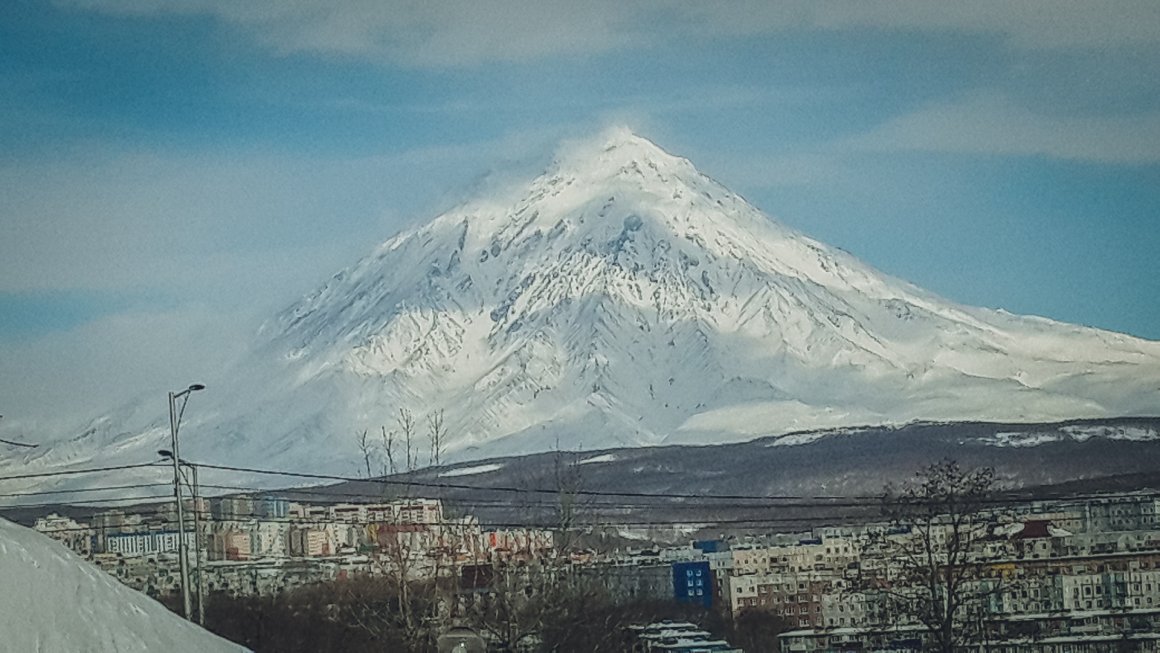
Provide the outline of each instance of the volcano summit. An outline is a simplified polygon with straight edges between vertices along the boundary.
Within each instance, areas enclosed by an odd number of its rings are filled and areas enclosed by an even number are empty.
[[[231,376],[234,388],[216,388],[198,397],[197,439],[187,445],[191,458],[348,472],[361,460],[354,433],[393,427],[400,407],[423,417],[442,410],[448,427],[447,456],[458,460],[560,448],[599,448],[677,443],[720,443],[807,429],[920,420],[983,420],[1029,422],[1160,413],[1160,343],[1105,331],[955,304],[885,274],[777,222],[679,158],[624,129],[565,148],[545,172],[519,188],[465,203],[420,227],[401,233],[262,326],[252,359]],[[75,461],[150,455],[165,428],[114,414],[44,457]]]

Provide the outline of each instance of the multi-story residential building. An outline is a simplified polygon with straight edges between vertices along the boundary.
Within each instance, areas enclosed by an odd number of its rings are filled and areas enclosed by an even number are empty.
[[[275,521],[261,520],[253,522],[248,530],[251,538],[251,557],[258,559],[268,557],[278,558],[287,556],[289,552],[289,535],[292,525],[286,521]]]
[[[1103,499],[1094,499],[1084,503],[1084,530],[1088,532],[1129,531],[1151,531],[1160,527],[1160,506],[1157,498],[1149,495],[1141,495]]]
[[[608,590],[611,596],[620,601],[649,600],[670,600],[674,599],[673,571],[672,564],[657,563],[647,565],[599,564],[580,567],[576,569],[579,577],[593,581]]]
[[[290,530],[288,547],[291,556],[300,557],[314,557],[331,555],[335,550],[332,546],[332,541],[327,531],[316,528],[295,528]]]
[[[1099,518],[1084,523],[1122,530],[1070,531],[1053,524],[1041,511],[1015,523],[994,525],[975,559],[986,559],[989,574],[977,580],[977,588],[992,588],[978,621],[975,650],[1003,651],[1007,653],[1090,653],[1125,650],[1160,650],[1160,531],[1153,527],[1122,531],[1123,526],[1148,526],[1148,501],[1098,503],[1093,511]],[[861,649],[924,650],[923,628],[903,615],[886,613],[881,593],[838,591],[840,580],[831,574],[830,585],[823,590],[821,625],[800,620],[801,629],[780,636],[782,649],[796,653]],[[894,584],[904,580],[888,548],[865,549],[856,571]],[[757,575],[750,579],[730,579],[736,595],[733,609],[776,604],[778,596],[762,601],[760,584],[774,579]],[[915,536],[899,530],[888,535],[896,540]],[[1073,525],[1077,520],[1062,513]]]
[[[231,496],[217,499],[211,512],[215,519],[224,520],[246,520],[254,518],[256,514],[254,498],[247,496]]]
[[[290,521],[259,519],[251,519],[242,520],[219,520],[206,525],[203,535],[207,543],[206,548],[211,559],[258,559],[268,557],[286,557],[289,553],[289,535],[292,525]],[[246,534],[249,543],[244,545],[241,539],[235,538],[232,545],[223,545],[223,538],[229,534]],[[230,548],[236,549],[231,556],[225,555]]]
[[[106,552],[106,536],[124,533],[130,533],[142,529],[143,516],[139,514],[127,514],[121,510],[108,510],[94,515],[90,521],[95,532],[94,553]]]
[[[193,498],[189,497],[182,500],[183,518],[191,523],[197,514],[207,519],[211,516],[210,501],[204,497]],[[158,505],[155,516],[161,523],[177,524],[176,500]]]
[[[698,605],[710,610],[715,604],[715,581],[708,561],[699,560],[697,561],[681,561],[671,563],[673,586],[673,596],[677,602]]]
[[[225,532],[215,533],[210,536],[208,550],[209,558],[213,560],[247,560],[251,558],[252,552],[251,533],[238,530],[230,530]]]
[[[508,528],[510,529],[498,529],[481,532],[482,549],[502,558],[528,558],[542,556],[554,549],[554,533],[548,530],[536,529]]]
[[[380,523],[437,525],[443,522],[442,502],[437,499],[427,499],[418,498],[378,503],[343,503],[325,507],[307,508],[306,518],[320,518],[343,522],[360,523]]]
[[[96,536],[96,531],[87,524],[81,523],[69,518],[54,513],[44,517],[37,518],[34,525],[34,529],[61,543],[81,556],[88,557],[94,552]]]
[[[821,624],[826,628],[858,628],[867,626],[870,622],[870,616],[874,613],[867,610],[868,598],[864,593],[853,591],[847,592],[831,591],[823,594],[821,600]]]
[[[736,615],[747,609],[759,609],[769,611],[782,617],[791,624],[803,628],[824,626],[822,610],[823,598],[827,593],[834,591],[834,583],[839,579],[820,571],[784,572],[776,571],[757,574],[743,574],[731,575],[725,585],[731,611]]]
[[[799,573],[808,571],[843,570],[860,559],[862,543],[850,537],[836,536],[827,538],[817,537],[803,538],[794,543],[762,544],[749,544],[732,547],[732,571],[738,574],[778,571]]]
[[[254,506],[256,514],[260,517],[271,519],[288,519],[291,503],[288,499],[270,496],[262,496],[254,499]]]
[[[143,533],[125,533],[106,536],[106,552],[126,557],[147,556],[169,552],[178,552],[179,536],[178,531],[154,531]],[[184,535],[185,545],[190,552],[196,549],[196,534],[188,530]]]

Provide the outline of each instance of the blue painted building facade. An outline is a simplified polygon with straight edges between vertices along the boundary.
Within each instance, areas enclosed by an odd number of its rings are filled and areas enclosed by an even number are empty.
[[[714,591],[715,585],[708,560],[676,562],[672,564],[674,598],[678,603],[695,604],[708,609],[713,607]]]

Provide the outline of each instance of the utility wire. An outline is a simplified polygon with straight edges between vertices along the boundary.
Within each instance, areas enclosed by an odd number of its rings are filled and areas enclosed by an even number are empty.
[[[148,502],[162,500],[167,498],[172,499],[174,495],[170,494],[124,497],[120,498],[86,499],[70,501],[65,505],[74,505],[78,506],[91,505],[114,504],[123,504],[135,502]],[[0,507],[0,510],[42,508],[54,508],[61,507],[62,504],[54,502],[48,502],[44,503],[16,504],[7,505]]]
[[[242,516],[238,518],[214,517],[209,513],[203,511],[200,516],[205,523],[227,524],[233,522],[279,523],[291,527],[329,526],[342,525],[355,527],[378,526],[409,528],[438,527],[452,529],[479,528],[484,532],[498,528],[519,528],[552,531],[561,530],[559,522],[517,520],[479,524],[467,524],[461,521],[445,520],[421,523],[404,523],[388,521],[274,518],[254,516]],[[798,518],[784,517],[760,517],[762,518],[719,520],[708,519],[679,521],[662,520],[610,521],[601,520],[594,523],[580,522],[567,529],[578,531],[622,526],[637,527],[670,526],[703,527],[713,528],[722,525],[754,524],[759,525],[788,524],[830,524],[833,518],[809,517]],[[68,527],[44,530],[45,534],[54,533],[101,531],[125,528],[138,528],[149,524],[136,524]],[[123,534],[130,535],[147,535],[154,531],[138,531]],[[191,528],[187,528],[187,532],[193,532]]]
[[[777,495],[669,493],[502,486],[494,486],[380,478],[363,478],[326,474],[309,473],[190,462],[189,466],[229,472],[398,487],[472,491],[482,493],[488,492],[581,497],[604,497],[626,499],[649,499],[670,501],[736,501],[759,502],[730,507],[766,508],[870,507],[883,505],[884,495]],[[1064,504],[1092,499],[1130,498],[1147,495],[1139,492],[1103,493],[1076,493],[1065,497],[1016,491],[1004,492],[974,500],[977,504],[1020,504],[1042,501]],[[157,462],[125,465],[0,476],[0,481],[99,473],[160,466]],[[294,488],[277,491],[281,493],[320,496],[345,496],[380,498],[370,493],[353,493],[323,488]],[[236,486],[215,486],[207,484],[201,487],[271,494],[270,490]],[[40,494],[79,492],[87,490],[32,491],[1,496],[33,496]],[[461,503],[474,504],[488,499],[458,499]]]
[[[61,470],[50,472],[44,472],[20,474],[16,475],[0,476],[0,481],[54,477],[97,473],[155,466],[155,463],[138,463],[124,465],[68,470]]]
[[[0,493],[0,497],[38,496],[95,492],[132,489],[140,489],[152,487],[171,486],[171,483],[150,483],[92,487],[64,490],[44,490],[8,493]]]
[[[243,473],[332,481],[365,483],[394,486],[442,489],[469,490],[479,492],[523,493],[583,496],[747,501],[801,501],[804,507],[820,505],[837,506],[854,501],[871,502],[856,505],[881,505],[884,495],[766,495],[726,494],[654,493],[626,491],[607,491],[560,488],[525,488],[499,485],[493,486],[377,478],[361,478],[345,476],[198,463],[197,467]],[[1015,492],[998,492],[994,494],[1008,494],[1007,498],[997,496],[973,500],[978,503],[1026,503],[1038,500],[1050,500],[1057,499],[1044,494],[1038,499],[1033,495]],[[1084,495],[1076,494],[1059,500],[1073,499]],[[1122,496],[1141,496],[1130,492]],[[1091,497],[1110,496],[1092,493]],[[324,494],[325,490],[316,490],[317,494]]]

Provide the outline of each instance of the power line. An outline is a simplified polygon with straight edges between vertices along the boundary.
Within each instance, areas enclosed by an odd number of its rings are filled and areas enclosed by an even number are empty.
[[[548,531],[562,530],[559,523],[515,520],[474,525],[446,519],[432,522],[400,522],[388,521],[280,518],[264,517],[256,515],[240,515],[236,518],[226,517],[215,517],[209,512],[201,511],[200,516],[207,523],[251,522],[284,524],[290,527],[335,526],[364,527],[368,526],[435,527],[452,529],[479,528],[484,532],[497,528],[517,528]],[[611,527],[643,527],[662,526],[715,527],[719,525],[762,524],[828,524],[834,517],[809,517],[766,517],[746,519],[714,520],[710,519],[681,521],[657,520],[579,522],[569,530],[581,531]],[[85,526],[45,529],[45,534],[58,533],[98,531],[139,527],[140,523],[120,525]],[[127,535],[148,535],[155,530],[123,533]]]
[[[37,478],[57,477],[61,476],[97,473],[155,466],[157,463],[138,463],[124,465],[68,470],[61,470],[50,472],[42,472],[3,476],[0,476],[0,481],[17,480]]]
[[[95,492],[130,489],[141,489],[151,487],[170,486],[170,483],[160,483],[135,484],[108,486],[104,486],[63,490],[44,490],[8,493],[0,493],[0,497],[39,496]]]
[[[577,526],[585,528],[621,526],[625,527],[680,526],[710,527],[747,525],[751,527],[780,524],[833,524],[842,520],[866,518],[866,513],[819,512],[787,516],[740,517],[727,519],[706,515],[700,518],[638,519],[619,519],[604,512],[590,511],[582,507]],[[211,511],[197,510],[198,515],[206,519],[207,523],[243,522],[281,523],[297,526],[345,524],[350,525],[416,525],[395,523],[390,520],[363,520],[312,518],[273,518],[254,512],[215,517]],[[551,530],[560,528],[560,524],[550,519],[525,518],[521,520],[489,521],[482,525],[491,528],[527,528]],[[172,499],[169,494],[121,498],[90,499],[73,502],[77,504],[98,504],[136,502]],[[707,511],[718,510],[754,509],[754,506],[706,506],[683,506]],[[86,527],[54,529],[55,533],[138,526],[131,524],[126,526]],[[443,520],[419,525],[453,527],[460,528],[466,526],[462,521]],[[9,508],[32,508],[55,507],[60,504],[48,503],[14,505]],[[639,507],[630,504],[605,504],[602,508],[629,509]],[[232,489],[258,489],[236,486],[215,486]],[[542,504],[542,508],[555,508],[553,504]],[[766,506],[759,509],[771,509],[779,506]],[[271,498],[282,499],[274,494]],[[866,507],[859,505],[847,507]]]
[[[658,507],[656,503],[646,505],[628,504],[626,499],[648,499],[664,501],[734,501],[757,502],[736,506],[704,505],[710,507],[735,509],[750,508],[816,508],[871,507],[882,505],[882,495],[777,495],[669,493],[499,486],[375,478],[362,478],[328,474],[298,472],[201,463],[188,463],[194,467],[240,473],[411,488],[507,493],[620,498],[623,503],[605,504],[614,507]],[[1140,492],[1074,494],[1068,497],[1010,493],[979,499],[980,504],[1002,505],[1049,501],[1061,504],[1086,500],[1142,496]],[[2,476],[0,481],[107,472],[158,466],[156,462]],[[348,496],[364,498],[380,498],[368,493],[352,493],[326,489],[305,488],[301,489],[282,489],[282,493],[321,496]],[[87,491],[80,489],[14,493],[0,496],[34,496],[38,494],[64,494]],[[271,493],[260,488],[207,485],[201,487],[250,492]],[[462,499],[458,502],[470,505],[483,505],[489,499]],[[126,501],[141,500],[129,497]],[[154,486],[168,485],[160,482]]]
[[[670,510],[750,510],[783,507],[864,507],[875,505],[870,503],[846,502],[795,504],[768,504],[723,505],[715,503],[700,504],[684,499],[674,499],[667,495],[648,495],[651,500],[591,501],[578,504],[579,509],[628,510],[642,508],[656,508]],[[471,507],[554,508],[560,505],[549,496],[513,504],[511,500],[501,499],[440,499],[444,504]],[[159,482],[91,487],[69,490],[49,490],[3,493],[0,497],[22,497],[75,494],[129,489],[142,489],[156,487],[168,487],[168,483]],[[310,495],[310,490],[290,490],[283,493],[253,486],[210,484],[198,484],[202,489],[221,490],[259,494],[264,498],[300,502],[302,498],[293,494]],[[60,503],[10,504],[6,508],[21,508],[108,502],[128,502],[144,500],[150,497],[112,497],[104,499],[66,501]],[[346,492],[330,490],[322,493],[324,498],[338,497],[364,499],[372,502],[398,500],[398,497],[386,497],[378,494]],[[211,499],[203,495],[202,499]],[[166,495],[159,498],[170,498]]]
[[[767,496],[732,494],[716,494],[712,495],[672,493],[665,494],[624,491],[571,490],[558,488],[524,488],[512,486],[491,486],[410,480],[397,480],[382,478],[361,478],[336,475],[298,472],[198,463],[199,467],[235,472],[330,481],[368,483],[393,486],[515,493],[533,493],[559,495],[568,494],[591,496],[630,497],[653,497],[722,500],[835,499],[847,499],[851,497],[825,496],[806,497],[802,496]]]
[[[708,500],[757,501],[801,501],[801,507],[813,507],[819,505],[839,506],[855,501],[865,502],[856,505],[880,505],[884,499],[884,495],[780,495],[657,493],[626,491],[608,491],[560,488],[544,488],[505,486],[499,485],[494,486],[380,478],[363,478],[335,475],[198,463],[202,468],[253,474],[356,483],[365,483],[394,486],[442,489],[467,490],[478,492],[523,493],[584,496]],[[1012,490],[1006,497],[996,496],[979,499],[978,503],[1024,503],[1037,500],[1034,495],[1021,495]],[[1040,500],[1067,500],[1041,494]],[[1106,497],[1115,495],[1092,493],[1090,497]],[[1140,496],[1136,493],[1125,492],[1121,496]],[[314,489],[315,494],[325,494],[326,490]],[[1086,495],[1077,494],[1066,498],[1075,499]],[[299,490],[307,494],[311,490]]]
[[[76,506],[85,505],[118,504],[137,502],[146,502],[162,500],[167,498],[172,499],[172,494],[163,494],[161,495],[138,496],[117,498],[91,499],[84,499],[73,501],[69,501],[66,505]],[[53,508],[60,507],[62,504],[54,502],[46,502],[44,503],[18,504],[11,504],[0,507],[0,510],[15,509],[48,508]]]

